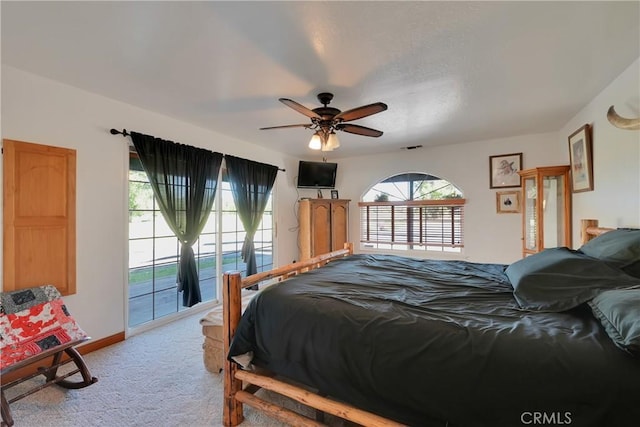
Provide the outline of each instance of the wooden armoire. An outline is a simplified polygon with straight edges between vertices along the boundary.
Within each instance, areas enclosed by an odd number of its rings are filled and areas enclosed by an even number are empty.
[[[348,240],[348,213],[350,200],[342,199],[304,199],[299,201],[299,217],[300,225],[299,229],[300,261],[335,250],[341,249]]]

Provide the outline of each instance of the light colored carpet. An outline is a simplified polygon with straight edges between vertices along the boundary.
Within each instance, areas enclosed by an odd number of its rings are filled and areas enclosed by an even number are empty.
[[[203,340],[199,320],[206,313],[197,313],[132,337],[122,342],[84,356],[92,375],[98,378],[98,382],[86,388],[77,390],[67,390],[56,386],[48,387],[12,404],[11,408],[16,427],[77,426],[220,426],[222,418],[222,375],[209,373],[204,367],[201,347]],[[245,419],[241,427],[274,427],[282,424],[245,406]],[[9,398],[41,381],[41,376],[9,390]],[[340,421],[327,419],[331,425],[342,425]],[[270,394],[268,398],[282,402],[282,398],[277,398]],[[260,391],[264,397],[270,392]],[[290,408],[296,405],[286,403]]]

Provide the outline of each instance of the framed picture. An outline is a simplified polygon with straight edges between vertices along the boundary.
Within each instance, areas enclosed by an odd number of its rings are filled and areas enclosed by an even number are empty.
[[[338,194],[338,190],[331,190],[331,199],[337,199],[339,198]]]
[[[521,177],[517,172],[522,169],[522,153],[512,153],[514,154],[509,154],[490,156],[489,160],[490,164],[490,188],[500,188],[521,187]]]
[[[569,136],[568,140],[570,156],[571,183],[573,193],[588,191],[594,190],[593,173],[593,165],[591,133],[591,129],[590,125],[586,124]]]
[[[496,205],[497,213],[520,213],[520,191],[505,191],[501,192],[496,192]]]

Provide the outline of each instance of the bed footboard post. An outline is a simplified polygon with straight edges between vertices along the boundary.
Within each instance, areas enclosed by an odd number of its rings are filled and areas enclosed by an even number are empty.
[[[344,245],[344,249],[348,250],[349,251],[349,255],[353,254],[353,252],[354,246],[352,242],[345,242]]]
[[[240,272],[236,271],[224,273],[223,282],[223,344],[224,366],[223,370],[224,380],[224,392],[223,425],[227,427],[235,426],[239,424],[243,421],[243,411],[242,404],[235,399],[235,394],[242,389],[242,381],[236,379],[235,375],[238,368],[236,364],[229,361],[227,357],[231,342],[240,320],[242,308],[241,301],[241,285],[242,281]]]
[[[594,219],[582,219],[581,222],[581,244],[585,244],[586,243],[593,237],[589,235],[589,234],[587,230],[592,227],[598,227],[598,225],[599,221]]]

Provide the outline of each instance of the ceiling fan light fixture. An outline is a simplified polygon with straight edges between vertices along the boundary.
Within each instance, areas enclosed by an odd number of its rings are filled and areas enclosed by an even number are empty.
[[[311,150],[333,151],[341,145],[334,131],[338,130],[353,134],[371,137],[380,137],[384,132],[356,124],[344,123],[367,117],[387,110],[387,105],[381,102],[374,103],[343,111],[328,105],[333,98],[333,94],[326,92],[318,94],[318,100],[324,106],[310,109],[297,102],[287,98],[280,98],[279,101],[310,119],[312,124],[299,124],[264,127],[260,130],[304,127],[315,131],[308,145]]]
[[[308,145],[310,149],[316,150],[320,150],[323,146],[321,138],[318,132],[315,132],[311,138],[309,145]]]
[[[328,137],[325,146],[326,144],[327,150],[324,151],[331,151],[335,149],[340,147],[340,142],[337,135],[336,134],[332,129]]]

